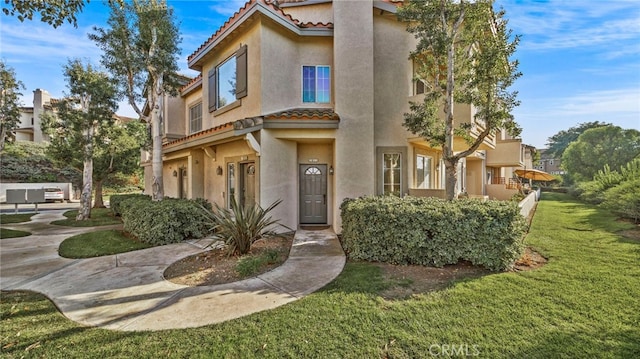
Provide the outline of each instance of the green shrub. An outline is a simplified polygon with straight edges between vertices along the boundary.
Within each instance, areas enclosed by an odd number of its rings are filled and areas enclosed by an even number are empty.
[[[609,189],[603,194],[604,200],[602,204],[616,214],[624,218],[628,218],[633,220],[637,223],[640,222],[640,177],[620,183],[618,186]]]
[[[114,195],[110,196],[109,204],[114,216],[121,216],[123,211],[122,206],[123,202],[131,200],[134,201],[144,201],[146,202],[151,201],[151,196],[143,194],[124,194],[120,195]]]
[[[175,199],[167,198],[161,201],[142,200],[138,199],[127,199],[120,204],[124,226],[124,230],[137,238],[141,241],[153,245],[161,245],[180,242],[187,239],[204,237],[210,232],[211,228],[207,209],[203,206],[204,200]]]
[[[341,206],[343,244],[350,258],[399,264],[415,264],[439,267],[448,264],[454,264],[462,259],[493,270],[501,270],[510,267],[521,255],[524,248],[523,242],[526,225],[515,202],[465,200],[449,201],[433,198],[423,198],[407,197],[403,199],[389,196],[345,200]]]

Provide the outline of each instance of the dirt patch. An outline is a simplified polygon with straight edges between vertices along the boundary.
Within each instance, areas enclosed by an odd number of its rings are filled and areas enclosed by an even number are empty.
[[[391,287],[380,294],[387,299],[403,299],[414,295],[443,289],[450,285],[455,281],[476,278],[494,273],[482,267],[473,265],[469,262],[465,261],[459,263],[454,265],[448,265],[441,268],[429,267],[414,265],[394,265],[382,263],[375,263],[376,266],[382,268],[385,279],[391,283]],[[547,263],[547,259],[531,248],[527,247],[523,255],[514,265],[514,271],[525,271],[537,269]]]
[[[447,265],[442,268],[428,267],[416,265],[395,265],[383,263],[371,263],[382,269],[385,280],[391,284],[389,288],[381,293],[384,298],[391,299],[403,299],[415,294],[425,293],[442,289],[448,286],[454,281],[480,277],[494,272],[464,261],[454,265]],[[227,256],[225,249],[216,249],[185,258],[173,264],[165,270],[164,275],[166,279],[174,283],[191,286],[202,286],[228,283],[248,278],[242,276],[236,269],[241,257],[233,256]],[[284,237],[270,238],[256,242],[247,256],[257,258],[274,251],[278,251],[278,260],[263,264],[250,277],[259,275],[275,268],[280,265],[287,259],[293,240],[293,233]],[[514,271],[524,271],[539,268],[547,262],[545,258],[530,248],[526,248],[524,255],[515,263]]]
[[[522,257],[515,262],[514,267],[514,271],[524,271],[536,269],[541,267],[546,264],[548,260],[540,254],[531,248],[527,247]]]
[[[479,266],[474,266],[468,262],[461,262],[454,265],[448,265],[441,268],[428,267],[417,265],[394,265],[382,263],[375,263],[376,266],[382,268],[385,279],[392,283],[391,287],[381,293],[381,296],[387,299],[403,299],[415,294],[425,293],[442,289],[448,286],[452,281],[470,278],[476,278],[485,275],[492,273],[491,272]]]
[[[619,234],[625,237],[636,241],[640,241],[640,227],[637,228],[629,230],[625,230],[618,233],[621,233]]]
[[[164,277],[173,283],[191,286],[204,286],[228,283],[259,275],[269,271],[279,266],[287,259],[293,240],[293,233],[285,236],[262,239],[252,245],[250,253],[241,258],[254,258],[259,258],[271,254],[271,259],[262,264],[250,275],[244,276],[236,270],[237,265],[240,260],[240,256],[228,256],[226,249],[215,249],[185,258],[174,263],[165,270]],[[277,252],[277,258],[274,258],[273,252]]]

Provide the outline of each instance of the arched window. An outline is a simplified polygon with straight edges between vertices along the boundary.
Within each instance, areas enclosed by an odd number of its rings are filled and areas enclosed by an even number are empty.
[[[316,167],[310,167],[305,171],[305,175],[322,175],[322,173],[320,169]]]

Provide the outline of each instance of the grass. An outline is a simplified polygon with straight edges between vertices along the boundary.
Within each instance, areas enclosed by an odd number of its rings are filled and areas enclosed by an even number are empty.
[[[7,224],[13,224],[18,223],[29,222],[34,213],[20,213],[18,214],[0,214],[0,224],[4,225]],[[23,237],[32,234],[29,232],[4,228],[0,228],[0,238],[10,238]]]
[[[92,358],[115,357],[206,357],[233,358],[241,357],[278,358],[289,357],[376,358],[386,357],[413,358],[448,357],[442,351],[461,350],[487,358],[540,358],[563,357],[630,358],[640,355],[640,265],[640,242],[622,237],[615,232],[632,226],[618,221],[606,211],[576,202],[563,195],[545,193],[534,218],[527,242],[549,258],[548,264],[534,272],[502,273],[461,281],[444,290],[392,301],[384,300],[379,293],[393,284],[386,281],[378,267],[364,263],[349,263],[341,275],[323,290],[285,306],[223,323],[200,328],[151,332],[118,332],[80,326],[64,318],[46,298],[38,294],[19,292],[3,293],[0,308],[1,353],[3,357]]]
[[[235,270],[239,273],[241,277],[245,278],[253,275],[259,272],[262,267],[266,265],[272,264],[283,261],[280,258],[280,252],[276,250],[269,250],[257,256],[253,255],[246,255],[239,259],[236,265]]]
[[[35,215],[35,213],[20,213],[18,214],[0,214],[0,224],[9,224],[18,223],[29,222],[31,217]]]
[[[93,208],[91,211],[91,218],[84,221],[76,221],[75,219],[78,213],[78,210],[71,210],[64,213],[64,215],[68,219],[53,221],[51,224],[63,226],[78,227],[86,227],[103,226],[121,224],[122,222],[119,218],[114,216],[111,210],[107,208]]]
[[[5,238],[11,238],[22,237],[31,235],[31,233],[29,232],[4,228],[0,228],[0,238],[4,239]]]
[[[117,254],[151,247],[151,245],[136,241],[125,236],[121,230],[103,230],[81,234],[66,239],[59,245],[59,255],[66,258],[87,258],[100,256]]]

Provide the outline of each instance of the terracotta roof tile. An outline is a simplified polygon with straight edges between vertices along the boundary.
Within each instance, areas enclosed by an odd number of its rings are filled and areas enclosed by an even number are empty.
[[[265,121],[274,120],[340,120],[339,116],[335,113],[333,109],[319,108],[300,108],[296,109],[292,109],[273,113],[265,115],[263,117]]]
[[[274,1],[264,0],[249,0],[236,12],[206,41],[196,50],[192,54],[188,56],[187,60],[189,61],[200,53],[208,45],[213,42],[240,19],[242,15],[253,7],[258,3],[265,5],[283,19],[301,28],[333,28],[333,23],[316,23],[310,22],[302,23],[298,20],[293,18],[290,14],[287,14],[281,9],[272,2]]]
[[[260,124],[264,121],[275,120],[289,120],[293,121],[316,120],[333,121],[340,120],[339,115],[335,113],[333,109],[325,108],[297,108],[276,112],[262,116],[250,117],[230,122],[183,137],[163,144],[163,147],[183,142],[219,132],[223,132],[229,130],[237,130],[252,127]]]
[[[181,138],[163,144],[163,147],[193,139],[218,132],[222,132],[229,129],[233,129],[233,122],[228,122],[221,125],[197,132]]]

